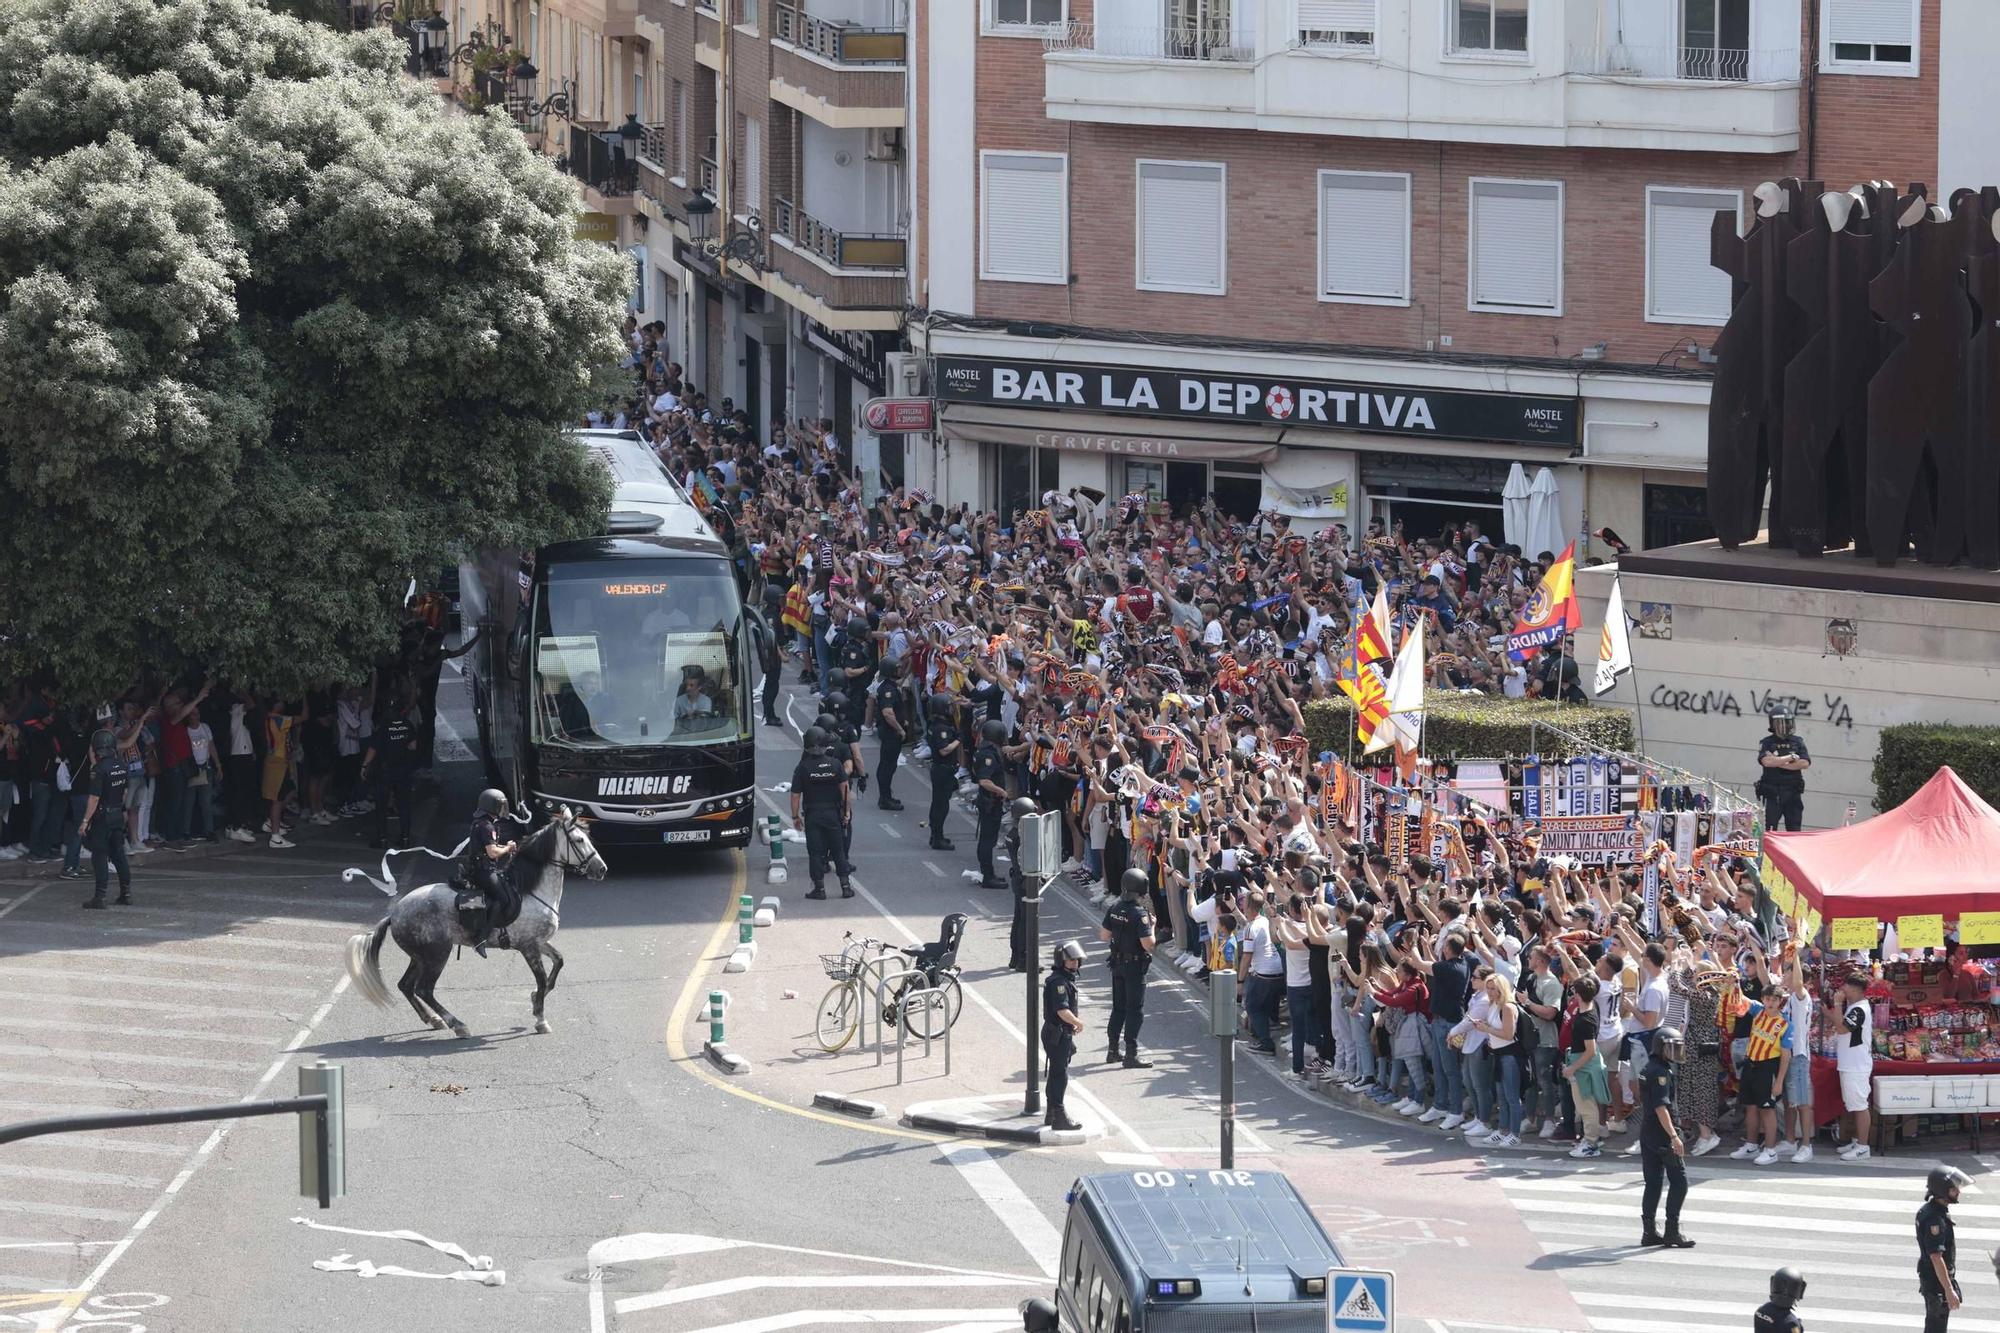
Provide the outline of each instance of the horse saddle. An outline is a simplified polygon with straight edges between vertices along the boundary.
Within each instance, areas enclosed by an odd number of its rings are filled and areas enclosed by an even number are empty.
[[[480,889],[459,878],[450,882],[455,894],[454,907],[462,929],[473,940],[481,940],[490,925],[496,929],[493,942],[504,948],[511,947],[504,928],[519,916],[518,906],[502,920],[496,917],[487,897]]]

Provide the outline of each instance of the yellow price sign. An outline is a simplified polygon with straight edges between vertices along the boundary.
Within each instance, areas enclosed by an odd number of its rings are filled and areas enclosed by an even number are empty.
[[[1831,948],[1838,950],[1872,950],[1878,942],[1878,920],[1872,917],[1834,918],[1830,924]]]
[[[1942,914],[1900,916],[1897,920],[1898,945],[1905,951],[1925,948],[1941,948],[1944,944],[1944,918]]]
[[[1961,942],[1968,945],[1985,944],[2000,944],[2000,912],[1963,913],[1959,920],[1959,935]]]

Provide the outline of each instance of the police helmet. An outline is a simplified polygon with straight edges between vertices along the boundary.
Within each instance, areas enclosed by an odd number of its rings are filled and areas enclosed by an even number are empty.
[[[93,754],[99,762],[105,762],[112,759],[116,751],[116,741],[113,732],[107,727],[101,727],[92,734],[91,745]]]
[[[483,815],[496,816],[506,813],[508,809],[508,798],[502,790],[489,788],[481,792],[476,802],[476,813]]]
[[[825,696],[824,705],[827,709],[837,713],[846,709],[849,705],[849,700],[844,691],[835,690],[830,692]]]
[[[1079,964],[1084,960],[1085,954],[1081,945],[1072,939],[1056,945],[1053,951],[1053,961],[1057,966],[1066,961],[1073,961]]]
[[[957,699],[951,692],[939,691],[929,697],[929,706],[933,716],[942,720],[949,719],[955,709]]]
[[[1802,1300],[1807,1288],[1806,1280],[1800,1272],[1794,1268],[1787,1266],[1775,1271],[1770,1278],[1770,1300],[1787,1305],[1795,1304]]]
[[[1120,887],[1121,893],[1127,896],[1139,896],[1149,892],[1151,886],[1150,877],[1147,871],[1136,867],[1125,870],[1121,876]]]
[[[982,743],[998,746],[1006,742],[1009,732],[1005,724],[996,719],[989,719],[981,725],[979,734]]]
[[[809,752],[827,749],[832,746],[832,737],[827,729],[819,725],[814,725],[805,731],[803,741],[805,750]]]
[[[1791,736],[1795,729],[1795,711],[1788,703],[1772,706],[1768,713],[1769,730],[1772,735],[1783,738]]]
[[[1663,1026],[1655,1031],[1653,1038],[1652,1049],[1663,1060],[1669,1063],[1679,1063],[1684,1054],[1684,1035],[1676,1028],[1669,1026]]]
[[[1950,1190],[1956,1189],[1962,1192],[1970,1192],[1975,1188],[1969,1176],[1960,1169],[1940,1163],[1929,1171],[1926,1182],[1926,1196],[1932,1199],[1945,1199]]]
[[[838,732],[840,724],[835,714],[829,711],[822,711],[815,718],[814,725],[830,732]]]
[[[1023,796],[1015,799],[1010,806],[1010,811],[1016,819],[1024,818],[1035,815],[1040,811],[1037,803],[1032,797]]]

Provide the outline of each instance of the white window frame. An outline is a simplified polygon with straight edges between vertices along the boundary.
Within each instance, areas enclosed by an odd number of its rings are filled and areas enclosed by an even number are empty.
[[[1721,317],[1697,317],[1656,314],[1652,306],[1653,229],[1651,225],[1656,197],[1663,195],[1733,195],[1736,200],[1737,229],[1740,236],[1744,226],[1745,197],[1743,190],[1718,187],[1650,185],[1645,188],[1645,264],[1643,293],[1644,319],[1646,323],[1692,326],[1721,327],[1727,323],[1727,313]]]
[[[983,281],[1022,283],[1068,287],[1070,267],[1069,246],[1070,242],[1069,201],[1070,167],[1068,153],[1025,150],[981,149],[979,157],[978,180],[978,212],[979,278]],[[1061,163],[1061,191],[1064,202],[1059,247],[1061,273],[1054,278],[994,273],[988,267],[989,178],[988,163],[992,157],[1054,159]]]
[[[998,19],[995,15],[996,0],[979,0],[982,36],[1040,39],[1054,34],[1069,22],[1069,0],[1058,0],[1061,13],[1057,20],[1045,23],[1017,23]],[[1025,12],[1031,12],[1034,0],[1022,0]]]
[[[1564,181],[1515,178],[1470,177],[1467,186],[1467,265],[1466,270],[1467,308],[1470,312],[1558,318],[1563,315],[1566,296],[1565,272],[1566,262],[1566,187]],[[1478,187],[1483,184],[1553,187],[1556,193],[1556,238],[1555,301],[1552,307],[1541,307],[1483,304],[1476,300],[1477,285]]]
[[[1537,31],[1537,11],[1550,0],[1528,0],[1528,26],[1524,50],[1520,52],[1490,49],[1467,49],[1456,46],[1456,0],[1440,0],[1440,15],[1442,46],[1441,56],[1444,60],[1471,63],[1527,64],[1533,61]]]
[[[1306,40],[1300,12],[1299,0],[1292,0],[1291,8],[1292,14],[1291,32],[1302,47],[1320,54],[1359,57],[1374,57],[1379,51],[1381,25],[1381,0],[1372,0],[1375,13],[1369,30],[1371,39],[1366,43],[1342,43],[1310,42]]]
[[[1315,235],[1316,247],[1316,298],[1323,303],[1408,307],[1411,303],[1411,254],[1413,243],[1413,179],[1411,173],[1369,171],[1323,168],[1317,172],[1315,180],[1318,223]],[[1404,217],[1404,258],[1400,297],[1328,293],[1325,266],[1325,190],[1328,177],[1368,177],[1400,180],[1403,185]]]
[[[1135,288],[1139,290],[1210,296],[1225,296],[1228,288],[1228,191],[1226,162],[1147,158],[1137,158],[1134,165],[1134,219],[1135,233],[1134,270]],[[1218,282],[1214,287],[1144,281],[1145,254],[1144,241],[1144,168],[1148,166],[1157,166],[1213,169],[1219,173],[1217,200],[1218,212],[1217,227],[1219,252],[1217,258]]]
[[[1820,72],[1866,76],[1915,78],[1921,75],[1922,0],[1908,0],[1911,10],[1911,54],[1908,62],[1860,61],[1839,60],[1835,57],[1832,33],[1832,7],[1834,0],[1818,0],[1821,38]]]

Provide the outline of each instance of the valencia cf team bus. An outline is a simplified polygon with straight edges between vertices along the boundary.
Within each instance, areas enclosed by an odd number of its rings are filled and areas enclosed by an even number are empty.
[[[462,623],[482,631],[467,668],[483,759],[495,784],[532,808],[565,804],[596,821],[592,836],[599,842],[742,847],[750,840],[754,799],[753,660],[751,633],[728,551],[698,509],[634,431],[582,431],[577,437],[614,477],[615,493],[604,535],[548,545],[530,553],[487,553],[460,566]]]

